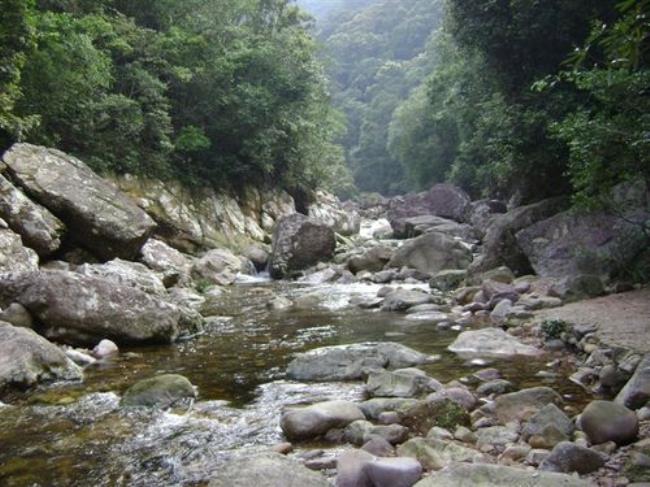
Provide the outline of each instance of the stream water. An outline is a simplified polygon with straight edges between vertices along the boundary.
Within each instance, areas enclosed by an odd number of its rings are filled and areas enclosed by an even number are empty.
[[[169,346],[123,349],[119,356],[87,368],[83,384],[55,384],[4,399],[9,405],[0,407],[0,486],[204,485],[235,452],[272,446],[282,440],[278,417],[283,406],[307,401],[363,397],[363,383],[305,384],[284,381],[284,370],[294,353],[322,346],[373,341],[395,341],[426,353],[440,355],[440,360],[423,368],[432,376],[444,382],[465,376],[485,365],[466,362],[446,350],[458,331],[444,331],[429,323],[409,321],[402,315],[361,309],[348,304],[354,296],[375,296],[379,286],[362,284],[309,286],[295,284],[254,282],[233,287],[220,299],[220,318],[211,320],[206,334],[194,340]],[[160,373],[180,373],[198,387],[200,399],[187,410],[155,411],[119,409],[119,395],[135,381]],[[498,361],[489,363],[520,388],[548,383],[572,401],[582,401],[581,393],[562,376],[541,379],[537,373],[546,369],[549,359]],[[298,304],[288,311],[270,311],[266,304],[271,296],[284,295]]]

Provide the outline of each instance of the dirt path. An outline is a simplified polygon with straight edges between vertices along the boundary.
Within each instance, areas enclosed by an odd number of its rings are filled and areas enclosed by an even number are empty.
[[[540,320],[547,319],[559,319],[576,324],[595,324],[599,327],[597,333],[602,343],[612,346],[618,346],[639,351],[645,353],[650,353],[650,288],[637,291],[613,295],[572,303],[558,308],[540,311],[535,314]]]

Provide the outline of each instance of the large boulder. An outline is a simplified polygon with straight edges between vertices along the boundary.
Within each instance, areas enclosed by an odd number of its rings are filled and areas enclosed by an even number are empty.
[[[397,250],[389,262],[387,266],[397,268],[408,267],[426,274],[432,275],[444,269],[466,269],[472,261],[472,255],[471,250],[457,240],[445,234],[437,232],[432,232],[408,241]]]
[[[335,483],[336,487],[411,487],[422,477],[422,467],[416,459],[399,457],[395,458],[383,458],[375,457],[364,451],[357,450],[344,452],[337,458],[337,475]]]
[[[189,279],[192,263],[190,258],[182,253],[159,240],[150,238],[142,248],[140,258],[141,262],[151,269],[162,274],[166,284],[187,283]]]
[[[344,428],[352,422],[365,419],[364,415],[356,404],[346,401],[329,401],[301,408],[289,409],[283,412],[280,422],[281,429],[287,438],[292,441],[297,441],[313,439],[322,435],[335,428]]]
[[[519,421],[526,420],[532,417],[546,406],[552,403],[558,405],[562,404],[562,397],[552,389],[545,387],[533,387],[535,388],[524,389],[519,391],[498,396],[494,402],[494,408],[495,414],[498,420],[505,424],[511,421]]]
[[[381,271],[391,258],[393,252],[391,248],[384,246],[376,246],[358,255],[355,255],[350,258],[347,263],[348,268],[352,273],[356,274],[363,271],[373,272],[377,272]]]
[[[28,387],[42,381],[61,380],[78,380],[82,379],[81,369],[71,361],[61,349],[29,329],[16,327],[0,321],[0,391],[8,387]]]
[[[227,463],[209,483],[209,487],[332,487],[325,477],[318,473],[310,470],[304,466],[298,461],[276,453],[264,453],[256,455],[238,458]]]
[[[544,460],[540,466],[540,470],[545,471],[560,472],[569,473],[576,472],[583,475],[593,472],[604,466],[605,462],[605,458],[601,453],[565,440],[555,446],[548,457]]]
[[[0,219],[0,272],[9,272],[32,271],[38,269],[39,260],[38,256],[32,249],[26,248],[23,244],[20,236],[7,228],[5,222]]]
[[[465,223],[468,217],[471,201],[468,195],[461,189],[449,184],[437,184],[428,191],[416,194],[410,194],[394,198],[389,203],[388,218],[396,234],[405,234],[404,219],[424,215],[432,215]]]
[[[4,154],[3,159],[11,179],[15,181],[33,198],[48,209],[66,224],[70,237],[103,259],[118,257],[129,259],[135,258],[155,227],[154,221],[129,198],[116,187],[98,176],[80,160],[56,150],[27,144],[17,144]]]
[[[4,177],[0,174],[0,217],[6,221],[10,228],[21,236],[24,245],[34,250],[42,257],[47,256],[58,250],[61,244],[61,237],[65,229],[63,223],[45,208],[33,202]]]
[[[463,355],[478,355],[486,357],[507,357],[520,355],[525,356],[540,356],[543,352],[535,347],[524,344],[514,337],[499,328],[485,328],[483,329],[463,332],[457,338],[448,348],[451,351]]]
[[[580,415],[579,424],[582,429],[593,444],[600,444],[612,441],[619,445],[624,445],[630,443],[636,439],[639,429],[639,425],[638,418],[635,412],[630,410],[624,406],[613,402],[607,401],[597,400],[591,402]]]
[[[372,371],[384,369],[398,369],[432,362],[433,357],[421,353],[400,344],[389,342],[375,343],[369,342],[358,344],[324,347],[316,349],[297,355],[289,365],[287,371],[287,377],[294,380],[305,381],[338,381],[363,379]]]
[[[530,262],[518,244],[516,237],[517,232],[548,218],[566,209],[569,203],[566,198],[554,198],[545,200],[526,206],[516,208],[506,213],[494,215],[490,220],[485,232],[481,254],[470,266],[470,274],[475,275],[505,265],[518,275],[529,274],[532,270]]]
[[[650,354],[646,354],[637,367],[635,372],[632,377],[620,392],[616,398],[616,402],[625,406],[631,409],[639,409],[650,403]]]
[[[278,279],[297,271],[305,269],[321,261],[329,260],[333,256],[336,245],[336,239],[333,230],[328,226],[315,222],[301,214],[294,214],[280,220],[277,225],[273,237],[273,245],[269,265],[271,276]]]
[[[120,259],[115,259],[103,264],[84,264],[75,268],[74,271],[79,274],[90,277],[95,277],[126,287],[131,287],[154,295],[163,296],[166,294],[166,289],[160,276],[155,273],[143,264],[127,261]]]
[[[25,273],[0,275],[0,303],[17,302],[24,306],[44,328],[47,336],[54,337],[75,344],[94,344],[105,337],[119,343],[170,343],[178,336],[182,314],[179,308],[156,296],[130,286],[102,278],[65,271],[42,271]]]
[[[125,393],[120,404],[126,407],[152,407],[164,409],[196,398],[196,392],[194,387],[188,379],[183,376],[175,374],[165,374],[139,381],[128,389]]]
[[[432,231],[436,231],[442,233],[465,240],[476,240],[476,235],[472,226],[467,224],[459,223],[455,221],[433,215],[419,215],[421,216],[410,217],[400,220],[396,227],[402,231],[402,233],[394,233],[395,238],[413,238]]]
[[[590,484],[588,480],[583,480],[578,477],[566,474],[551,472],[542,472],[498,465],[475,463],[454,463],[443,470],[418,482],[415,487],[492,487],[515,486],[538,487],[588,487]]]
[[[342,207],[341,203],[337,197],[329,193],[322,191],[317,191],[315,195],[315,202],[310,205],[308,211],[309,218],[315,222],[325,225],[333,229],[337,233],[346,236],[354,235],[359,233],[361,224],[361,218],[358,212],[354,210],[347,210]]]
[[[214,249],[207,252],[200,258],[194,262],[191,273],[193,278],[198,282],[203,282],[215,285],[230,285],[235,281],[237,274],[246,270],[246,262],[236,256],[227,249]],[[249,268],[248,273],[255,270]]]
[[[515,238],[537,274],[543,277],[561,277],[582,274],[597,276],[606,279],[627,266],[649,243],[641,225],[629,222],[637,218],[624,219],[620,217],[603,213],[586,213],[574,211],[567,211],[537,223],[517,233]],[[649,212],[640,221],[650,220]]]

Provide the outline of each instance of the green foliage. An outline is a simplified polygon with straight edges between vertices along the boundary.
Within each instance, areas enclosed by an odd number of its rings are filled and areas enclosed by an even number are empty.
[[[546,340],[560,339],[567,333],[571,330],[571,325],[563,320],[551,319],[553,320],[544,320],[541,325],[541,330]]]

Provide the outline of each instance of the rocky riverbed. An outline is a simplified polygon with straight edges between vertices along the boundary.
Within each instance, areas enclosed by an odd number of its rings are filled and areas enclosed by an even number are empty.
[[[454,186],[438,185],[427,192],[386,200],[379,197],[343,204],[327,193],[318,193],[302,215],[288,194],[263,195],[257,190],[230,197],[206,191],[189,200],[181,189],[121,177],[116,184],[94,174],[82,162],[58,151],[20,144],[3,156],[0,206],[0,485],[151,485],[395,487],[461,485],[621,485],[649,481],[650,378],[646,336],[616,342],[591,313],[604,305],[584,298],[633,290],[603,298],[635,303],[625,311],[648,309],[637,300],[648,293],[622,272],[646,265],[647,242],[639,225],[650,216],[648,189],[635,184],[616,189],[624,219],[602,213],[577,218],[561,198],[512,209],[497,201],[474,201]],[[633,330],[642,330],[650,318],[635,317]]]

